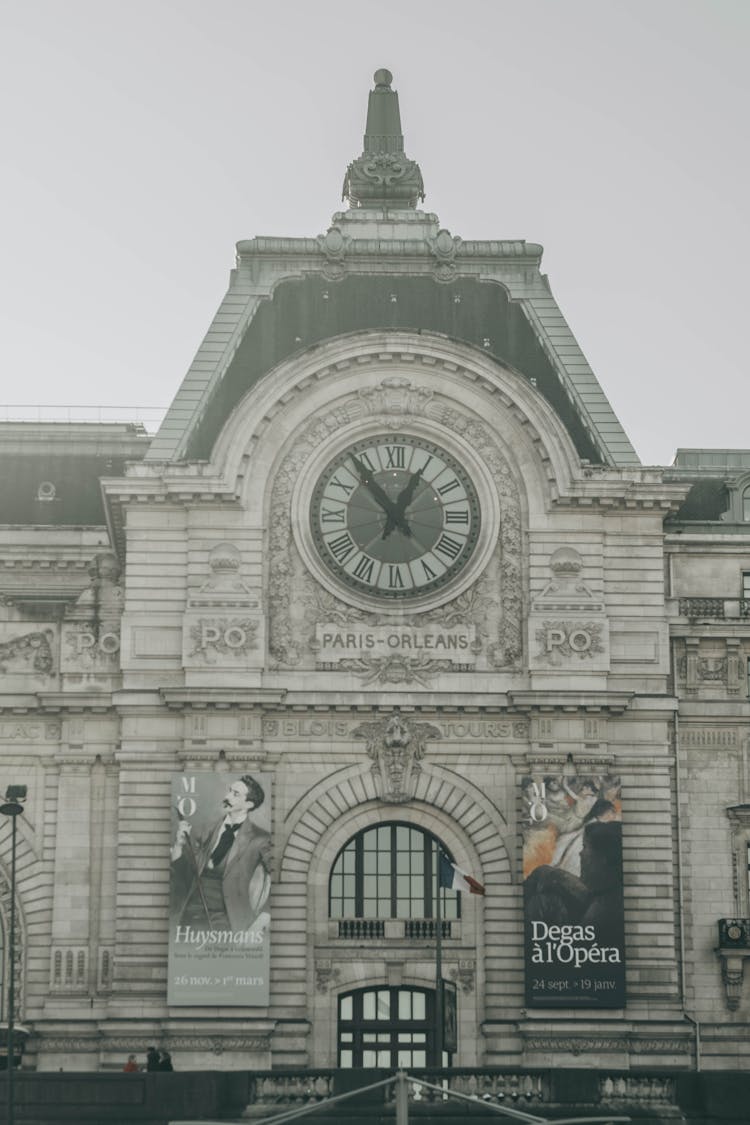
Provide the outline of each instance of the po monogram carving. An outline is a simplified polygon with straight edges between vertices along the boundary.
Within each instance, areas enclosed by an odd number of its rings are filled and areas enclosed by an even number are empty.
[[[537,657],[554,666],[559,665],[563,659],[590,659],[605,650],[602,641],[602,624],[594,621],[549,621],[545,620],[535,633],[539,648]]]
[[[257,637],[258,621],[247,618],[233,617],[231,618],[201,618],[190,627],[190,636],[194,646],[189,656],[201,655],[208,664],[216,659],[216,654],[238,656],[258,647]]]

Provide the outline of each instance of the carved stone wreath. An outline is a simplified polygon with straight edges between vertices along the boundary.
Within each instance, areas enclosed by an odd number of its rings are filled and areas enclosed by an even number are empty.
[[[501,537],[484,571],[471,589],[432,611],[404,616],[403,625],[417,625],[436,621],[444,625],[471,624],[476,627],[477,645],[490,668],[517,667],[522,657],[521,513],[519,499],[513,475],[488,426],[460,410],[433,391],[399,379],[385,379],[380,387],[350,396],[316,416],[297,436],[294,445],[279,467],[272,491],[269,525],[270,559],[269,588],[269,648],[272,661],[280,668],[310,666],[315,658],[315,625],[319,620],[373,626],[390,623],[384,615],[350,606],[321,588],[308,572],[298,552],[292,532],[291,498],[297,480],[309,459],[344,426],[364,417],[380,419],[385,428],[408,427],[410,414],[428,417],[463,437],[486,463],[495,483],[501,507]],[[341,661],[335,667],[360,674],[367,683],[416,683],[424,687],[429,678],[454,667],[449,661],[409,657],[391,657],[378,660],[366,655],[351,661]]]
[[[49,628],[42,631],[32,632],[17,636],[0,643],[0,673],[31,671],[41,676],[51,676],[54,671],[54,658],[52,649],[53,631]]]

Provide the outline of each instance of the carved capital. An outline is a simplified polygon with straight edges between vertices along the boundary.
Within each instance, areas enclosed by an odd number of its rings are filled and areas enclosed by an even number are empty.
[[[722,959],[722,977],[725,989],[727,1007],[731,1011],[735,1011],[739,1008],[742,992],[743,979],[745,959],[750,955],[750,950],[729,953],[722,951],[720,955]]]
[[[317,993],[326,993],[331,987],[335,987],[338,983],[340,978],[340,970],[334,966],[330,960],[322,960],[315,963],[315,980]]]
[[[474,960],[460,960],[457,967],[450,970],[449,975],[452,980],[460,987],[463,993],[468,994],[472,992],[475,987],[476,968]]]

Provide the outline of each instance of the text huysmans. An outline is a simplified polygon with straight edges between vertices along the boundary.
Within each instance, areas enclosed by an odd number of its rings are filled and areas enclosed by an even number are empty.
[[[602,946],[597,943],[595,925],[553,925],[536,920],[531,922],[532,932],[531,962],[537,964],[561,964],[579,968],[587,964],[612,964],[621,962],[621,950],[615,946]]]
[[[175,944],[181,944],[185,943],[196,946],[199,952],[208,946],[217,944],[224,945],[245,946],[262,945],[264,940],[263,932],[249,928],[245,930],[234,931],[226,929],[222,930],[213,930],[197,929],[189,925],[178,925],[175,934]]]

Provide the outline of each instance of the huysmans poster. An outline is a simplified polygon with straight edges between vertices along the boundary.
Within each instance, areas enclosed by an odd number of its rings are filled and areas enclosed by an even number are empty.
[[[174,1005],[267,1005],[269,997],[270,775],[261,774],[222,774],[211,772],[187,772],[173,778],[168,979],[168,1003]]]
[[[554,775],[541,778],[525,777],[522,782],[526,1007],[613,1008],[625,1005],[624,917],[622,862],[622,813],[620,781],[610,776],[572,776]]]

